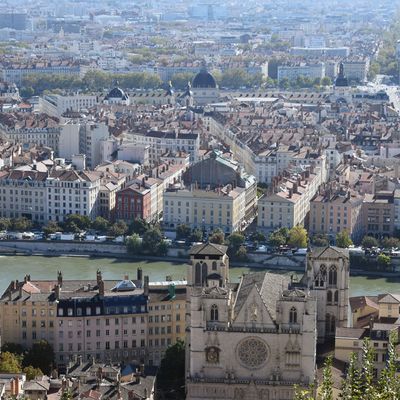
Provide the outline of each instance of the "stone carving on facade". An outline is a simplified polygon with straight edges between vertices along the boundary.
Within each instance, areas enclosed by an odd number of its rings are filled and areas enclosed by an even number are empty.
[[[206,361],[211,364],[218,364],[219,362],[219,356],[220,350],[216,347],[213,346],[211,347],[206,348]]]
[[[238,344],[237,349],[237,356],[240,363],[246,367],[250,369],[257,369],[262,367],[267,361],[269,354],[269,350],[267,344],[262,340],[256,337],[250,337],[243,340]]]

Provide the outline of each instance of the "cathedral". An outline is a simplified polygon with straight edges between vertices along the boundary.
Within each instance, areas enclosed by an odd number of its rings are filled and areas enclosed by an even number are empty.
[[[231,283],[229,279],[229,260],[225,246],[208,243],[194,246],[190,253],[191,262],[188,268],[188,296],[186,370],[187,400],[209,399],[272,400],[289,400],[293,398],[293,385],[306,386],[314,382],[316,369],[316,344],[334,335],[336,327],[347,326],[347,312],[349,281],[349,258],[345,250],[332,247],[315,249],[307,254],[306,269],[303,279],[261,271],[243,275],[239,283]]]

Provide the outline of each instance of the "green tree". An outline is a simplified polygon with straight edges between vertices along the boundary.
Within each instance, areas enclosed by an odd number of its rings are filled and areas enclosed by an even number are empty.
[[[397,377],[397,356],[395,347],[398,341],[398,335],[396,330],[394,330],[390,333],[388,346],[387,351],[387,359],[386,366],[382,372],[379,381],[379,387],[381,395],[380,399],[385,400],[396,400],[400,399],[400,385],[399,381]]]
[[[162,256],[164,256],[168,254],[169,245],[165,240],[161,240],[156,249],[156,251],[157,255]]]
[[[266,237],[264,233],[259,231],[256,231],[252,233],[250,238],[251,238],[252,241],[257,242],[264,242],[266,241]]]
[[[323,370],[323,376],[322,383],[319,389],[319,396],[320,400],[333,400],[333,381],[331,367],[332,369],[332,358],[330,355],[325,361],[325,362]]]
[[[241,246],[242,246],[245,240],[245,238],[243,234],[239,232],[234,232],[230,234],[227,239],[228,243],[228,247],[236,252],[239,248]]]
[[[241,245],[237,251],[236,251],[234,255],[234,259],[238,260],[239,261],[247,261],[248,259],[247,250],[245,246]]]
[[[155,227],[151,227],[144,233],[143,238],[142,245],[143,251],[147,254],[153,254],[157,253],[158,246],[159,246],[163,239],[162,233],[161,233],[160,229],[159,229]]]
[[[143,235],[150,227],[149,223],[148,222],[144,220],[139,218],[140,219],[136,219],[130,224],[129,229],[129,233],[136,233],[140,235]]]
[[[177,343],[167,348],[164,358],[162,359],[160,367],[157,374],[157,378],[156,382],[157,386],[157,391],[162,394],[161,398],[174,400],[185,399],[185,343],[178,339]]]
[[[23,362],[24,366],[31,366],[35,368],[39,368],[44,374],[49,375],[52,370],[54,362],[54,352],[52,346],[45,340],[41,340],[33,344],[33,345],[29,350],[24,358]]]
[[[193,242],[201,242],[203,238],[203,233],[200,229],[196,228],[197,229],[193,229],[193,230],[190,237],[190,241]]]
[[[126,239],[126,244],[128,252],[135,255],[140,254],[142,250],[142,241],[138,234],[134,233]]]
[[[100,216],[99,216],[92,222],[91,227],[95,230],[101,232],[107,232],[110,226],[110,224],[108,220]]]
[[[336,245],[341,248],[347,248],[353,244],[353,243],[347,231],[346,230],[342,230],[344,231],[337,233],[336,238]]]
[[[8,218],[0,218],[0,231],[7,230],[9,230],[11,228],[12,224],[10,219]]]
[[[362,381],[361,385],[363,396],[363,400],[376,400],[377,396],[377,392],[374,383],[374,352],[369,338],[365,338],[363,342],[362,351],[361,371]]]
[[[215,229],[212,233],[209,239],[210,242],[216,244],[223,244],[225,239],[225,236],[222,230],[220,229]]]
[[[177,239],[185,239],[189,238],[192,232],[190,227],[184,224],[179,224],[176,229],[176,233]]]
[[[31,366],[28,366],[24,368],[23,371],[26,375],[27,380],[33,380],[40,376],[43,376],[43,372],[39,369],[41,368],[35,368]]]
[[[289,244],[294,247],[302,248],[306,248],[307,246],[308,239],[307,234],[307,232],[305,228],[299,225],[298,225],[289,230]]]
[[[108,230],[108,234],[111,236],[120,236],[125,235],[128,231],[128,227],[126,223],[124,221],[120,220],[110,226]]]
[[[384,270],[388,270],[391,264],[391,257],[387,255],[382,253],[377,256],[377,262],[380,269]]]
[[[329,245],[329,239],[327,235],[323,234],[317,234],[311,237],[311,242],[314,246],[321,247],[325,247]]]
[[[60,227],[56,221],[49,221],[43,228],[43,233],[44,231],[45,235],[49,235],[58,232],[62,232],[62,228]]]
[[[1,351],[4,352],[9,352],[18,355],[23,355],[24,351],[24,349],[22,345],[16,343],[6,342],[1,347]]]
[[[386,249],[398,248],[400,243],[399,244],[399,239],[398,239],[394,237],[387,237],[382,240],[382,246]]]
[[[352,353],[349,360],[349,365],[347,371],[346,376],[342,383],[341,394],[341,399],[346,400],[362,400],[361,381],[360,372],[357,366],[357,353]]]
[[[279,231],[275,231],[270,234],[268,241],[271,246],[276,247],[282,246],[286,244],[287,240],[287,238]]]
[[[308,389],[302,388],[297,385],[295,385],[294,388],[294,396],[293,400],[315,400],[314,396],[313,395],[313,391],[312,389]]]
[[[0,356],[0,372],[3,373],[19,373],[22,371],[21,360],[21,356],[8,352],[3,352]]]
[[[174,75],[173,75],[171,79],[172,84],[175,89],[180,90],[184,90],[187,86],[188,82],[190,82],[193,80],[194,74],[190,73],[178,73]]]
[[[378,240],[371,236],[364,236],[363,240],[362,241],[362,246],[363,248],[367,248],[378,247]]]
[[[332,82],[330,77],[325,76],[321,81],[321,85],[324,86],[328,86],[332,85]]]
[[[31,221],[24,217],[20,217],[22,218],[17,218],[13,220],[12,221],[12,225],[11,230],[12,228],[15,232],[16,231],[22,232],[30,230],[32,227],[32,221]]]
[[[66,217],[64,224],[64,231],[69,232],[73,232],[82,231],[86,230],[90,228],[91,222],[89,217],[77,214],[71,214]]]

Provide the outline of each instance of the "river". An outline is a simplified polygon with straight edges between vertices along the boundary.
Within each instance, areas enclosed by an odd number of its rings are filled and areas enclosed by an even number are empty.
[[[30,274],[32,280],[39,279],[56,279],[58,270],[62,270],[64,279],[95,279],[97,269],[101,270],[105,279],[122,279],[127,274],[133,278],[136,277],[136,270],[140,265],[145,275],[149,275],[151,281],[158,281],[165,280],[167,275],[177,280],[185,279],[187,264],[162,261],[158,262],[135,261],[108,258],[64,257],[18,256],[0,256],[0,294],[4,291],[11,280],[22,280],[25,274]],[[365,295],[373,295],[381,293],[400,293],[400,278],[378,278],[359,276],[355,276],[350,279],[350,296]],[[232,281],[237,281],[242,274],[250,271],[249,268],[230,267],[230,276]]]

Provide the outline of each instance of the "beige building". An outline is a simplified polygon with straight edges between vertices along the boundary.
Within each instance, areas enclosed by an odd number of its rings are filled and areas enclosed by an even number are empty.
[[[291,228],[297,225],[307,225],[310,208],[310,201],[317,191],[322,181],[321,169],[312,167],[299,173],[295,170],[285,173],[286,176],[281,180],[275,178],[270,189],[258,202],[258,218],[257,225],[261,230],[272,231],[278,228],[284,227]]]
[[[344,187],[334,187],[331,185],[325,188],[321,188],[311,201],[310,207],[309,230],[310,235],[321,234],[331,235],[331,239],[334,239],[337,233],[347,231],[355,241],[361,239],[363,233],[362,214],[363,196]]]
[[[366,194],[364,199],[362,212],[363,220],[363,228],[366,235],[372,236],[379,238],[386,236],[392,236],[394,231],[395,217],[394,192],[390,191],[380,191],[374,195],[370,194]]]
[[[185,341],[186,292],[186,282],[153,282],[150,286],[149,296],[148,335],[148,346],[149,350],[148,357],[148,361],[149,365],[159,365],[163,357],[165,351],[169,346],[174,344],[179,340]]]
[[[348,362],[351,353],[356,353],[359,362],[362,360],[362,346],[364,338],[370,338],[374,353],[374,373],[378,376],[382,370],[386,365],[388,344],[391,332],[396,331],[396,337],[399,337],[400,325],[398,319],[400,315],[400,295],[394,294],[383,294],[378,296],[374,307],[368,304],[362,308],[368,312],[367,307],[374,308],[377,303],[378,308],[376,317],[376,311],[371,314],[369,319],[363,319],[364,325],[357,328],[341,328],[336,330],[335,345],[335,358],[344,362]]]

